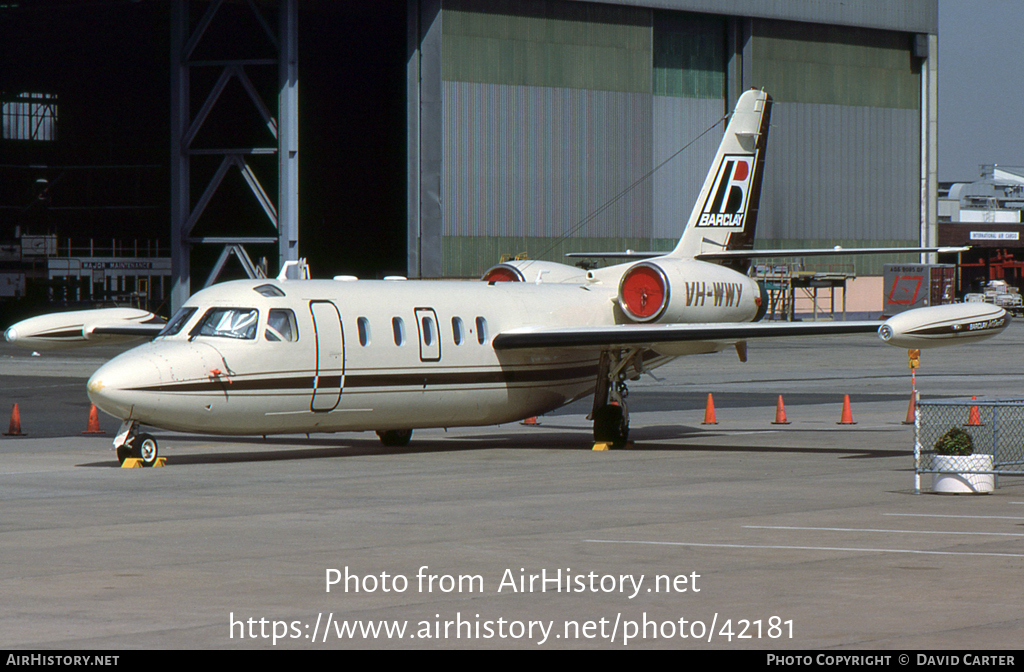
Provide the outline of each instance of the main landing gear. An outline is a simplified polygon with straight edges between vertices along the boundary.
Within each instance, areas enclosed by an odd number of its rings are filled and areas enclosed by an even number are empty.
[[[138,432],[138,422],[131,420],[125,420],[114,440],[114,444],[118,461],[122,464],[129,458],[141,459],[144,466],[151,467],[156,464],[159,452],[157,441],[152,435]]]
[[[402,447],[408,445],[411,439],[413,429],[407,429],[405,430],[378,430],[376,433],[380,439],[383,445],[391,447]]]
[[[629,431],[629,414],[626,399],[628,391],[625,381],[638,379],[643,372],[642,356],[643,350],[631,349],[614,352],[602,352],[596,383],[593,408],[590,417],[594,423],[594,439],[596,443],[609,443],[614,448],[621,448],[627,443]]]

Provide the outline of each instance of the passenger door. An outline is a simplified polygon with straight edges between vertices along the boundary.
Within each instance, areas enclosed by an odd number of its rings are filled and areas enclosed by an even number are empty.
[[[311,411],[320,412],[333,410],[338,404],[343,390],[345,361],[344,346],[344,339],[340,314],[336,306],[328,301],[310,301],[310,309],[313,321],[316,350],[314,388],[311,400]]]

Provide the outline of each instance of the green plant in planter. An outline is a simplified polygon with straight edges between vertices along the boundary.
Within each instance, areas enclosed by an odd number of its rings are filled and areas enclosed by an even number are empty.
[[[939,455],[960,456],[966,456],[973,454],[973,442],[971,436],[965,431],[958,427],[952,427],[935,442],[934,449],[935,453]]]

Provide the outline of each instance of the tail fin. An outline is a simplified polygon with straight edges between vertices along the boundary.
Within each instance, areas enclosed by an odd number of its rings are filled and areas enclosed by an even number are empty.
[[[740,96],[714,160],[679,243],[668,256],[683,258],[690,258],[703,252],[752,249],[760,197],[772,97],[763,91],[749,90]]]

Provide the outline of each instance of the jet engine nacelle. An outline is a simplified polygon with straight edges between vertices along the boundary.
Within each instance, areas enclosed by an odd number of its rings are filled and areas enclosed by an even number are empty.
[[[1010,317],[1003,308],[985,303],[961,303],[912,309],[896,315],[885,321],[878,331],[879,338],[890,345],[911,349],[917,349],[966,343],[984,339],[1002,332],[1010,322]]]
[[[761,290],[755,281],[746,276],[724,267],[700,261],[670,258],[660,258],[634,264],[623,275],[619,283],[618,304],[627,317],[636,322],[647,323],[682,323],[747,322],[758,318],[762,303]]]
[[[37,350],[57,349],[92,345],[126,343],[155,335],[165,322],[149,311],[131,308],[106,308],[45,314],[18,322],[6,330],[5,337],[7,341],[21,347]]]
[[[573,282],[587,282],[587,276],[586,271],[576,267],[549,261],[537,260],[513,260],[495,265],[486,271],[481,279],[488,282],[532,282],[537,284]]]

